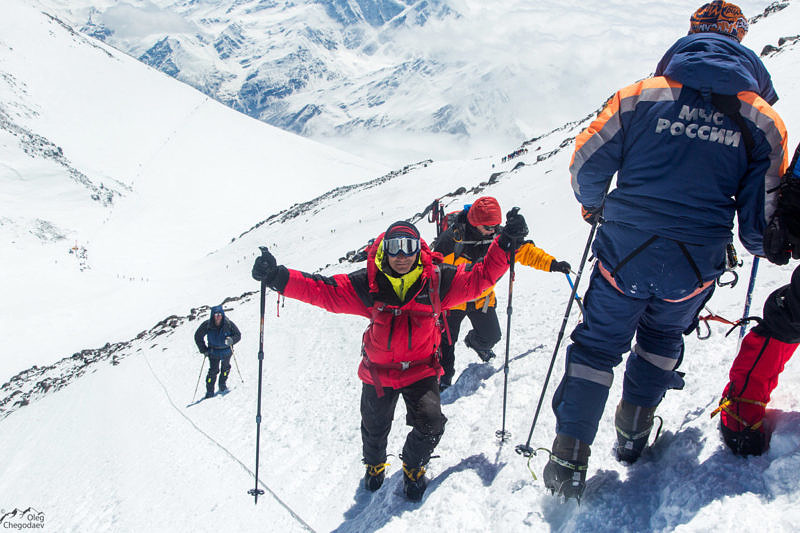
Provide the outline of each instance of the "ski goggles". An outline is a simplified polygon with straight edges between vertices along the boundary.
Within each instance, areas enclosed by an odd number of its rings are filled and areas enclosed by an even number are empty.
[[[383,244],[384,252],[392,257],[402,254],[406,256],[412,256],[419,252],[420,247],[420,243],[419,239],[407,237],[395,237],[397,238],[384,239]]]

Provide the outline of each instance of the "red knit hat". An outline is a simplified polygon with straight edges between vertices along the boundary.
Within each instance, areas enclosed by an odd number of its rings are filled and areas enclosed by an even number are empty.
[[[498,202],[494,197],[485,196],[477,199],[471,206],[467,214],[467,218],[470,224],[474,226],[482,225],[489,226],[499,225],[502,221],[502,213]]]
[[[690,18],[690,34],[705,32],[712,32],[730,36],[741,42],[747,32],[749,27],[748,22],[741,10],[737,5],[719,0],[715,0],[700,7]]]

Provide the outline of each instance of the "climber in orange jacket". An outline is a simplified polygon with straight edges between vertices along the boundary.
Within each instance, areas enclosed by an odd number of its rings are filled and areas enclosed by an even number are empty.
[[[478,199],[455,216],[453,222],[433,243],[433,251],[443,254],[445,263],[456,265],[476,263],[485,256],[492,241],[501,229],[502,213],[498,202],[494,197],[485,196]],[[496,356],[491,348],[501,339],[501,331],[496,312],[496,298],[493,285],[483,291],[478,298],[451,308],[447,311],[447,329],[441,336],[441,362],[444,372],[440,380],[440,387],[442,391],[451,385],[454,376],[455,348],[461,323],[465,317],[469,318],[473,328],[464,339],[466,345],[476,351],[481,360],[488,361]],[[570,273],[570,264],[564,261],[559,261],[529,241],[518,248],[515,262],[544,271]]]

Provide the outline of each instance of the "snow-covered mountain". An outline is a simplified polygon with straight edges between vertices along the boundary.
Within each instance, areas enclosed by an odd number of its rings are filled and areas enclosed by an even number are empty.
[[[399,164],[426,158],[463,158],[489,154],[544,132],[589,112],[618,85],[651,73],[660,54],[688,24],[689,15],[697,6],[696,0],[650,3],[645,9],[620,0],[591,5],[579,1],[477,0],[297,0],[289,2],[254,0],[188,2],[184,0],[40,0],[78,28],[183,81],[235,109],[279,127],[342,147],[352,152]],[[740,3],[747,14],[760,13],[765,0],[746,0]]]
[[[208,274],[205,256],[266,216],[338,185],[363,181],[384,174],[388,169],[253,120],[93,39],[80,34],[52,15],[41,13],[19,0],[3,1],[0,22],[0,234],[3,245],[3,304],[10,312],[3,325],[16,333],[18,346],[0,359],[0,381],[33,364],[48,364],[60,358],[62,350],[75,351],[113,339],[128,338],[167,315],[183,309],[183,297],[218,289],[206,281]],[[152,305],[153,295],[170,295],[175,307],[170,311]],[[95,324],[108,320],[112,332]]]
[[[359,267],[339,260],[397,219],[413,219],[429,241],[435,232],[423,210],[438,196],[450,211],[486,193],[497,197],[504,208],[520,205],[539,247],[576,265],[588,233],[565,176],[574,138],[604,99],[569,101],[574,121],[524,145],[528,151],[504,163],[500,157],[521,147],[514,144],[488,157],[410,164],[393,172],[236,115],[175,82],[29,8],[22,0],[6,0],[0,7],[0,102],[7,119],[0,131],[4,307],[0,317],[7,344],[2,361],[15,357],[31,366],[0,386],[0,501],[3,510],[36,508],[47,531],[420,531],[665,531],[794,530],[798,521],[800,450],[800,364],[791,360],[774,394],[768,420],[774,431],[770,450],[762,457],[741,460],[726,451],[708,414],[717,403],[737,341],[717,325],[710,340],[687,338],[685,391],[670,391],[658,413],[665,419],[662,436],[635,467],[624,467],[611,458],[612,418],[621,380],[617,379],[593,450],[587,491],[581,506],[558,504],[530,474],[541,472],[546,454],[524,461],[512,447],[526,438],[569,293],[564,276],[518,268],[514,288],[507,425],[512,441],[498,444],[503,384],[502,363],[481,364],[460,342],[456,350],[458,382],[441,397],[449,423],[430,470],[433,480],[421,505],[404,500],[398,459],[394,456],[384,488],[372,495],[358,488],[363,470],[360,461],[357,366],[364,319],[337,315],[268,294],[266,323],[260,477],[266,492],[255,507],[245,491],[253,487],[259,298],[248,272],[260,245],[268,244],[280,263],[329,276]],[[794,2],[755,24],[744,43],[757,50],[770,43],[775,48],[764,57],[782,100],[776,105],[791,133],[800,129],[800,40],[796,40],[800,3]],[[191,337],[212,304],[223,302],[242,332],[229,394],[189,406],[202,364]],[[753,305],[757,310],[770,291],[787,281],[794,265],[778,267],[762,263]],[[735,289],[719,289],[709,306],[721,316],[738,318],[747,284],[742,279]],[[532,439],[534,448],[552,443],[554,420],[546,405]],[[405,434],[403,406],[399,404],[388,450],[398,453]],[[63,248],[77,238],[86,251],[86,268]],[[505,324],[505,282],[498,285],[500,321]],[[67,239],[47,241],[58,236],[33,220],[49,220]],[[752,258],[743,252],[745,279]],[[684,23],[666,29],[681,35]]]

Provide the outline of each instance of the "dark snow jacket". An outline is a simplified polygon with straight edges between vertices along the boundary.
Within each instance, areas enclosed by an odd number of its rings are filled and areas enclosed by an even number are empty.
[[[774,105],[778,100],[770,75],[760,58],[751,50],[732,38],[724,35],[712,33],[696,33],[681,38],[665,53],[656,68],[655,76],[665,76],[699,90],[706,86],[711,92],[722,94],[737,94],[741,91],[750,91],[760,95],[769,105]],[[709,63],[717,69],[706,68]]]
[[[362,360],[358,372],[359,378],[366,383],[399,389],[426,377],[441,375],[441,368],[438,362],[438,347],[441,336],[438,313],[442,310],[475,298],[499,279],[508,268],[507,256],[494,240],[483,260],[469,266],[464,265],[457,267],[439,263],[442,255],[432,253],[422,240],[416,274],[412,269],[410,285],[401,287],[398,279],[390,282],[390,277],[397,278],[383,259],[381,234],[375,241],[369,252],[367,267],[352,273],[323,277],[281,267],[272,288],[281,292],[287,297],[297,299],[323,308],[331,312],[359,315],[369,319],[370,323],[363,335]]]
[[[682,38],[658,66],[664,75],[640,81],[617,92],[592,124],[576,138],[576,147],[570,167],[573,190],[580,203],[589,208],[600,207],[608,183],[617,172],[617,187],[606,197],[603,217],[607,221],[635,228],[648,234],[696,245],[724,245],[731,240],[734,214],[738,214],[740,239],[750,253],[763,255],[762,233],[775,207],[775,187],[787,165],[786,129],[780,117],[757,91],[776,98],[760,61],[748,50],[731,39],[708,33]],[[721,112],[711,104],[711,92],[736,96],[733,102],[740,106],[741,120],[754,141],[750,155],[742,131],[734,118]]]
[[[195,341],[199,351],[205,353],[207,349],[209,356],[222,358],[231,356],[232,350],[225,342],[226,337],[231,337],[233,344],[239,342],[241,338],[241,334],[237,326],[229,319],[225,315],[222,306],[213,306],[210,312],[210,318],[202,323],[195,332]],[[213,315],[218,312],[223,314],[222,321],[219,327],[215,326]],[[205,338],[207,337],[208,344],[206,345]]]

